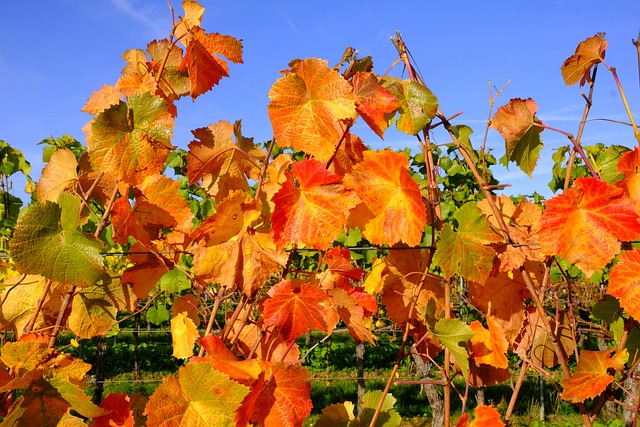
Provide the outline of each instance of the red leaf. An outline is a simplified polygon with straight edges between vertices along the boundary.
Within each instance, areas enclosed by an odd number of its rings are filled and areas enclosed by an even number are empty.
[[[381,138],[383,138],[383,133],[388,127],[390,123],[389,119],[393,117],[398,106],[398,101],[394,94],[379,84],[378,79],[373,73],[357,72],[353,78],[354,92],[356,96],[356,110],[375,133]]]
[[[284,339],[289,343],[294,341],[309,330],[315,329],[328,332],[325,319],[326,309],[323,304],[328,298],[327,293],[316,286],[303,284],[295,288],[290,281],[285,280],[274,286],[269,292],[270,298],[265,301],[263,315],[265,319],[265,326],[277,325]]]
[[[346,190],[342,182],[342,178],[325,168],[326,164],[318,160],[306,159],[301,162],[292,164],[291,172],[286,172],[287,179],[280,190],[276,193],[272,199],[275,205],[272,217],[272,233],[279,248],[291,243],[307,245],[320,249],[327,249],[344,228],[349,211],[358,203],[358,198],[352,191]]]
[[[130,397],[124,393],[109,393],[105,398],[100,405],[101,408],[111,411],[109,414],[94,418],[94,425],[97,427],[134,427],[134,422],[133,413],[130,407]]]

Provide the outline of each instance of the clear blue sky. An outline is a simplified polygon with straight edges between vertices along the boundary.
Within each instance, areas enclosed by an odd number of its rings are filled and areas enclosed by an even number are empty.
[[[222,120],[243,120],[243,134],[262,142],[272,137],[266,106],[270,87],[291,59],[316,56],[336,63],[347,45],[374,57],[374,71],[382,75],[397,56],[389,37],[400,30],[430,89],[436,94],[446,115],[464,112],[455,123],[470,125],[474,130],[473,144],[480,145],[488,112],[488,81],[501,88],[511,78],[511,83],[497,103],[498,107],[514,97],[532,97],[539,105],[538,116],[547,124],[575,133],[585,103],[580,96],[581,88],[564,86],[559,68],[581,40],[604,31],[609,42],[606,61],[617,68],[636,118],[640,120],[640,96],[636,51],[630,40],[637,38],[640,25],[640,0],[603,1],[459,1],[453,2],[403,1],[223,1],[201,0],[206,9],[202,26],[207,31],[233,35],[244,40],[244,64],[231,66],[231,77],[193,103],[188,98],[179,102],[174,144],[184,148],[191,139],[190,130]],[[83,126],[91,117],[80,111],[91,94],[105,83],[115,84],[124,63],[120,57],[127,48],[145,48],[149,41],[166,37],[170,29],[170,15],[166,0],[26,0],[3,2],[1,19],[5,39],[0,50],[0,80],[3,86],[0,107],[0,138],[23,151],[33,167],[33,177],[38,179],[42,166],[40,141],[48,136],[58,137],[66,133],[84,142]],[[547,195],[552,149],[567,142],[565,137],[545,131],[542,135],[545,148],[533,181],[519,172],[515,165],[498,175],[502,182],[511,182],[518,193],[532,187]],[[626,120],[611,74],[600,68],[591,118],[601,117]],[[588,125],[583,143],[635,144],[630,128],[594,121]],[[415,139],[389,130],[383,142],[360,126],[353,129],[372,148],[416,146]],[[503,139],[491,130],[489,144],[499,157],[503,152]],[[24,183],[15,179],[15,193],[21,197]],[[173,0],[173,7],[181,14],[181,2]]]

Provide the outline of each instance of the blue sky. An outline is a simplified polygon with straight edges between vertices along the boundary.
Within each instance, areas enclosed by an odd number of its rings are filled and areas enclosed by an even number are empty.
[[[376,72],[382,75],[397,57],[389,37],[400,30],[430,89],[435,93],[446,116],[463,112],[454,124],[466,124],[474,128],[473,144],[480,146],[488,113],[489,81],[497,88],[512,80],[496,105],[506,104],[510,98],[533,98],[539,106],[538,115],[546,124],[575,133],[584,107],[580,87],[565,87],[559,69],[580,41],[602,31],[608,35],[607,63],[616,67],[635,116],[640,120],[640,92],[636,52],[631,40],[638,37],[640,26],[640,0],[602,1],[491,1],[423,2],[333,1],[315,2],[293,1],[200,1],[206,9],[202,26],[207,31],[232,35],[244,41],[244,64],[231,66],[231,77],[193,103],[189,98],[179,101],[174,144],[184,148],[191,139],[190,130],[223,120],[243,120],[243,134],[260,142],[272,138],[266,107],[269,89],[292,58],[320,57],[335,65],[347,45],[359,50],[361,56],[372,55]],[[105,83],[115,84],[124,63],[120,57],[127,48],[145,48],[149,41],[166,37],[170,31],[170,15],[166,0],[24,0],[4,2],[1,21],[6,39],[0,49],[0,79],[3,83],[0,107],[0,138],[23,151],[33,167],[33,177],[37,179],[42,168],[40,141],[48,136],[58,137],[66,133],[84,142],[83,126],[91,117],[80,111],[91,94]],[[527,192],[532,188],[548,196],[552,149],[568,142],[565,137],[546,131],[542,134],[545,149],[532,181],[514,166],[496,173],[502,182],[513,183],[512,193]],[[621,101],[609,72],[599,70],[591,118],[626,119]],[[595,121],[589,123],[582,141],[586,145],[597,143],[634,145],[633,133],[628,127]],[[381,140],[361,126],[353,129],[371,148],[417,148],[414,138],[389,130]],[[488,144],[498,156],[504,152],[501,135],[491,130]],[[15,179],[15,193],[21,198],[24,181]],[[172,1],[177,13],[182,13],[180,1]],[[436,142],[449,142],[441,135]]]

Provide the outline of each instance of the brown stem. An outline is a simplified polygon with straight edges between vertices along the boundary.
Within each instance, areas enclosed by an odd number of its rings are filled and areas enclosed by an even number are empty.
[[[269,160],[275,146],[275,138],[272,138],[270,145],[266,154],[263,161],[261,169],[257,187],[254,199],[258,200],[261,194],[262,187],[269,163]]]
[[[163,291],[157,291],[147,302],[144,306],[133,312],[129,315],[123,318],[118,321],[118,324],[125,322],[130,319],[134,317],[138,314],[143,312],[149,308],[155,299],[156,299],[161,295]]]
[[[444,354],[444,374],[446,381],[443,392],[444,404],[444,427],[449,427],[451,422],[451,374],[450,355],[450,351],[448,347],[445,347]],[[444,286],[444,314],[446,319],[451,319],[450,293],[450,280],[446,280]]]
[[[637,126],[634,119],[633,114],[632,114],[627,100],[623,89],[617,74],[616,68],[608,65],[603,61],[603,63],[612,74],[615,82],[617,86],[623,102],[626,111],[629,118],[634,131],[634,136],[640,145],[640,131]]]
[[[354,122],[352,120],[346,127],[336,147],[332,156],[327,163],[326,168],[326,169],[330,169],[329,168],[336,156],[344,140],[349,132],[350,128],[353,126]]]
[[[246,309],[244,314],[241,320],[240,320],[239,324],[234,325],[236,332],[232,339],[229,342],[230,345],[233,345],[239,337],[249,318],[252,310],[250,309]]]
[[[513,390],[509,405],[505,414],[505,421],[508,426],[509,424],[509,420],[514,410],[518,395],[524,380],[528,367],[527,361],[523,361],[519,375]]]
[[[241,299],[233,313],[231,318],[225,325],[221,338],[224,342],[226,340],[231,332],[231,330],[238,317],[240,313],[244,308],[246,304],[248,299],[243,292]]]
[[[30,319],[28,323],[23,330],[25,334],[31,332],[37,320],[37,318],[45,302],[52,285],[52,280],[47,278],[45,288],[42,294],[39,299],[33,314]]]

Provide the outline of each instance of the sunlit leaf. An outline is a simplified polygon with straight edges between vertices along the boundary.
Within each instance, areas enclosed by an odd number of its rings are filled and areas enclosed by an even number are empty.
[[[364,161],[354,166],[352,173],[345,175],[344,181],[347,189],[353,189],[365,205],[357,207],[351,212],[351,221],[361,229],[364,237],[374,244],[394,244],[402,241],[413,247],[420,243],[426,222],[426,208],[417,184],[408,173],[408,160],[404,155],[393,152],[387,149],[379,152],[369,151],[364,152]]]
[[[353,82],[356,105],[356,110],[373,131],[381,138],[383,138],[384,131],[389,127],[390,120],[398,107],[398,101],[394,94],[379,84],[378,79],[373,73],[358,72],[353,77]]]
[[[307,245],[320,249],[327,249],[336,238],[344,229],[350,209],[354,207],[359,201],[355,193],[346,189],[342,182],[342,178],[327,170],[324,163],[317,160],[306,160],[294,163],[290,172],[286,172],[286,180],[279,191],[274,195],[272,200],[275,205],[272,217],[272,233],[278,246],[282,247],[290,243]]]
[[[190,358],[193,354],[193,348],[196,341],[200,336],[200,335],[193,321],[189,317],[185,315],[185,312],[180,312],[171,319],[171,330],[173,349],[173,356],[180,359],[185,359]]]
[[[134,427],[134,418],[130,403],[130,397],[123,393],[116,393],[110,392],[101,403],[99,407],[110,411],[110,413],[100,416],[94,418],[94,423],[95,427]]]
[[[469,357],[466,346],[466,342],[476,333],[467,324],[458,319],[439,319],[435,326],[434,334],[439,338],[443,346],[449,349],[456,362],[456,364],[461,370],[465,378],[468,376],[469,364]]]
[[[309,330],[317,329],[327,332],[327,324],[325,320],[326,310],[323,304],[328,298],[326,292],[316,286],[304,284],[294,288],[291,282],[285,280],[274,286],[269,292],[270,297],[264,303],[263,313],[265,320],[265,326],[277,325],[285,341],[292,342]]]
[[[570,401],[574,403],[583,402],[587,399],[595,397],[604,391],[609,384],[613,382],[614,377],[608,373],[609,368],[619,371],[623,369],[629,355],[626,349],[617,352],[612,356],[613,350],[594,351],[584,350],[580,352],[580,358],[571,378],[560,381],[564,389],[561,398]]]
[[[505,425],[500,419],[501,415],[494,407],[482,405],[478,405],[474,410],[474,415],[475,417],[473,421],[468,421],[468,414],[464,414],[456,425],[456,427],[504,427]]]
[[[169,112],[169,104],[161,98],[148,93],[131,95],[126,103],[122,101],[99,114],[92,122],[88,144],[91,162],[97,170],[112,175],[115,179],[134,184],[140,182],[147,176],[160,174],[172,146],[171,141],[173,135],[174,119]]]
[[[300,61],[271,87],[268,109],[275,137],[281,147],[292,147],[310,154],[319,160],[327,162],[331,157],[342,135],[340,121],[354,119],[356,115],[355,98],[351,87],[337,71],[329,68],[326,60],[312,58]]]
[[[438,101],[434,94],[425,86],[417,82],[409,80],[401,80],[394,78],[385,78],[383,85],[396,96],[399,105],[398,110],[399,116],[396,123],[397,129],[408,134],[415,135],[422,131],[426,126],[436,115],[438,108]]]
[[[590,74],[593,66],[597,65],[604,59],[607,42],[604,38],[604,33],[599,33],[579,43],[574,54],[565,60],[561,68],[562,75],[566,85],[573,85],[579,82],[582,87],[586,82],[590,82],[591,78]]]
[[[624,195],[624,191],[595,178],[578,178],[571,189],[545,202],[546,207],[540,223],[539,241],[543,252],[547,255],[559,255],[577,266],[589,277],[596,271],[606,266],[620,251],[620,241],[640,240],[640,218],[634,209],[634,202]]]
[[[450,277],[455,274],[459,274],[468,280],[484,283],[492,269],[495,252],[488,244],[502,240],[500,236],[491,228],[487,220],[478,209],[475,203],[468,202],[455,212],[454,217],[459,224],[455,232],[450,224],[445,224],[441,231],[439,244],[433,258],[434,263],[440,266],[445,276]]]
[[[40,203],[44,203],[47,201],[57,202],[61,193],[68,190],[73,189],[78,178],[77,169],[78,163],[74,154],[71,150],[65,148],[56,151],[52,155],[43,170],[40,178],[36,186],[35,196]]]
[[[152,427],[180,426],[185,425],[203,427],[208,426],[235,427],[234,416],[242,401],[249,392],[249,388],[232,380],[225,374],[216,370],[211,363],[201,362],[181,367],[176,375],[165,377],[162,383],[151,396],[146,406],[145,413],[148,418],[147,426]]]
[[[525,100],[516,98],[497,110],[491,121],[491,127],[500,133],[506,141],[506,162],[515,162],[530,178],[540,156],[539,152],[544,148],[539,134],[545,129],[539,126],[542,122],[536,117],[537,105],[531,98]]]
[[[640,277],[637,276],[640,269],[640,250],[636,249],[620,255],[618,263],[612,268],[609,279],[609,285],[607,289],[607,294],[617,297],[620,302],[620,306],[631,316],[636,320],[640,319]]]
[[[33,205],[18,220],[13,237],[10,242],[11,254],[18,270],[24,273],[39,275],[62,282],[73,283],[78,286],[90,286],[99,281],[108,280],[109,277],[103,266],[103,259],[99,252],[104,248],[102,242],[76,229],[80,206],[79,199],[64,193],[60,200],[60,205],[50,202],[43,205]]]

